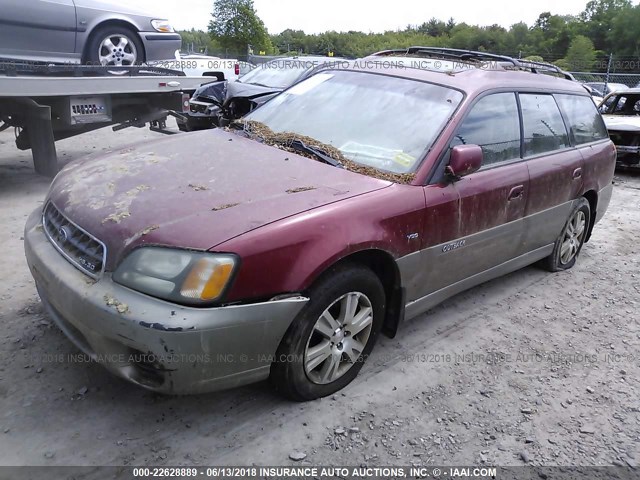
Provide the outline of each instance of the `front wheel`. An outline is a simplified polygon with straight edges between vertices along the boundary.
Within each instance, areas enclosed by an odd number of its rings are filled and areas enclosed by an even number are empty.
[[[374,345],[382,325],[385,312],[385,293],[379,278],[368,268],[354,265],[336,269],[325,274],[309,293],[310,301],[292,323],[279,346],[271,372],[271,379],[277,390],[289,398],[299,401],[311,400],[332,394],[349,384],[357,375]]]
[[[129,66],[139,64],[144,62],[144,51],[142,43],[137,33],[128,28],[119,26],[111,26],[107,25],[99,28],[92,34],[87,46],[85,61],[92,65],[111,66]]]
[[[583,196],[574,207],[562,232],[555,242],[554,249],[551,255],[544,260],[544,267],[550,271],[555,272],[563,270],[567,270],[573,267],[584,244],[590,226],[591,216],[590,204]]]

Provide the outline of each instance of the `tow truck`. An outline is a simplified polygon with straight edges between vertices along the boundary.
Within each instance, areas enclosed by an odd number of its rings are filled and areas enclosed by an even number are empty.
[[[70,137],[108,126],[113,126],[114,131],[129,127],[143,128],[148,122],[151,129],[162,133],[173,133],[166,129],[166,121],[169,115],[180,118],[181,112],[188,111],[191,94],[202,84],[217,80],[210,77],[188,77],[181,71],[147,66],[117,67],[36,64],[24,62],[4,61],[0,59],[0,130],[12,127],[16,128],[16,147],[21,150],[31,149],[35,172],[52,178],[59,171],[55,141]]]

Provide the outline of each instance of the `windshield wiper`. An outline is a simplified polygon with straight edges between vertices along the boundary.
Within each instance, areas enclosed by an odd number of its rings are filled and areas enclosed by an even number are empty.
[[[322,151],[310,146],[305,144],[303,141],[295,139],[290,142],[291,148],[311,154],[315,156],[322,161],[333,166],[340,168],[344,168],[341,162],[331,157]]]

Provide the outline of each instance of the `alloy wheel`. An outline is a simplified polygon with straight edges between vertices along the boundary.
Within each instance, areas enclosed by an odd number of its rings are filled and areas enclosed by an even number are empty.
[[[315,324],[306,346],[304,356],[304,368],[308,378],[315,384],[328,384],[333,382],[344,375],[358,362],[371,334],[373,323],[373,310],[371,302],[367,296],[360,292],[350,292],[335,300],[321,315]]]
[[[134,42],[126,36],[122,34],[115,34],[109,36],[102,40],[99,47],[98,56],[100,64],[104,66],[121,66],[134,65],[138,58],[138,53]]]
[[[562,264],[568,264],[577,254],[582,244],[586,229],[586,218],[585,213],[581,210],[577,210],[567,225],[561,247],[560,252],[560,260]]]

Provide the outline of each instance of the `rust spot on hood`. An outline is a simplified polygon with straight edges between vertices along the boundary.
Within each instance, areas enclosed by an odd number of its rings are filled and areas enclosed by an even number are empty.
[[[126,218],[130,217],[129,209],[133,201],[138,194],[151,188],[147,185],[140,185],[133,188],[118,197],[119,201],[112,203],[116,210],[101,221],[104,224],[110,221],[118,224],[119,223]],[[93,208],[100,208],[102,207],[93,206],[89,205]],[[99,206],[99,203],[95,204]]]
[[[315,187],[309,186],[305,186],[303,187],[298,187],[291,189],[286,190],[286,193],[291,194],[307,191],[314,190],[317,188]]]
[[[223,210],[234,207],[240,205],[240,203],[228,203],[230,204],[219,205],[221,206],[214,207],[210,210],[214,211],[218,211]]]
[[[153,225],[151,226],[146,228],[139,233],[140,236],[144,236],[150,233],[155,230],[159,229],[161,227],[158,225]]]

